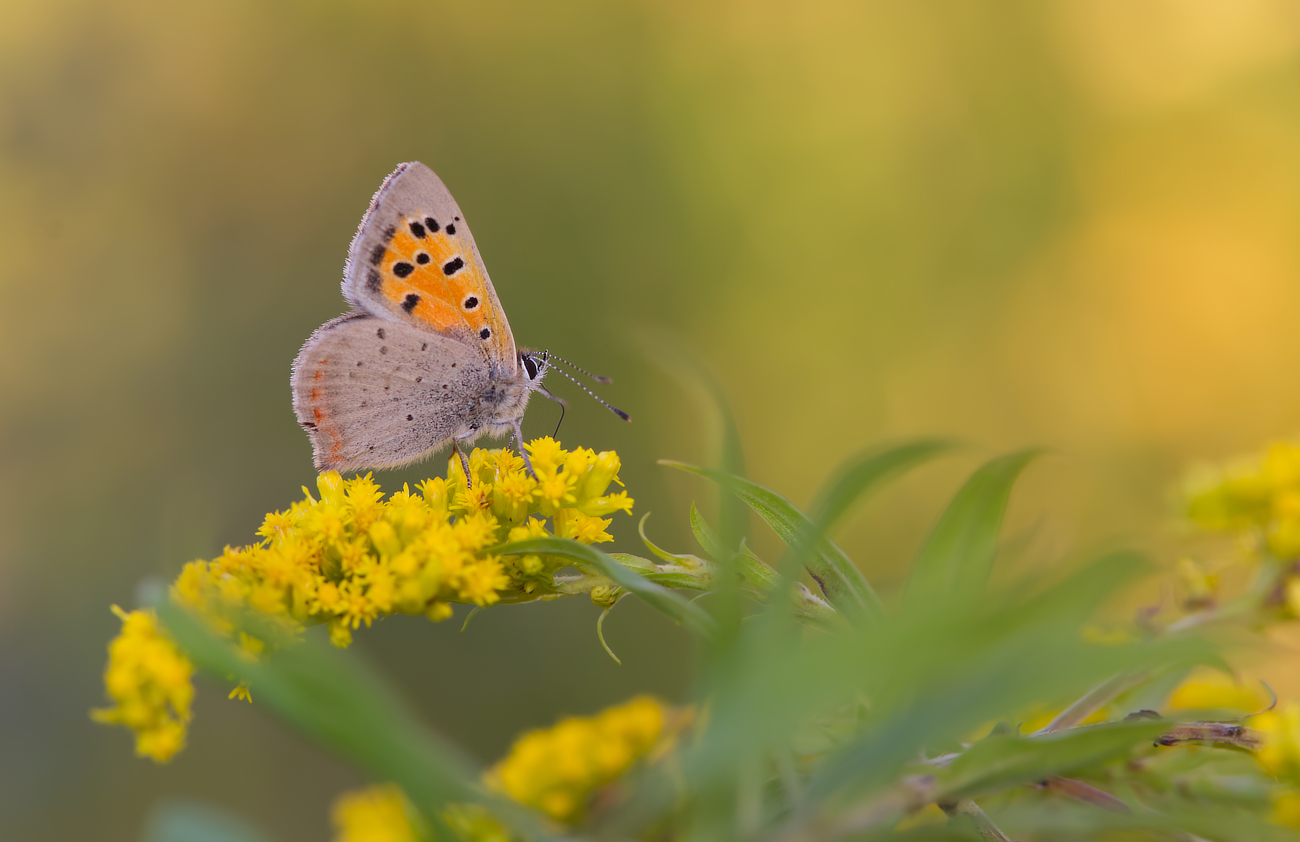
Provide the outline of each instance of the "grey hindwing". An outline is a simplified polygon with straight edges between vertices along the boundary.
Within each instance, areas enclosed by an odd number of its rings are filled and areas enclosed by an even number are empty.
[[[394,467],[415,461],[464,431],[465,420],[489,384],[489,372],[479,350],[450,338],[421,331],[403,323],[364,314],[350,314],[323,325],[307,342],[295,362],[292,382],[295,414],[310,436],[318,469],[352,470],[364,467]]]

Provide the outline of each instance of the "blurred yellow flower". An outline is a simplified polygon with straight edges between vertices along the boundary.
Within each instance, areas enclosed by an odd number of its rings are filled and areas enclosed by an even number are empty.
[[[393,784],[378,784],[361,790],[345,793],[336,799],[331,811],[332,823],[335,829],[334,842],[420,842],[429,836],[418,832],[413,818],[415,814],[400,788]]]
[[[1272,820],[1275,824],[1300,830],[1300,792],[1293,790],[1285,790],[1274,794]]]
[[[1259,455],[1237,459],[1223,467],[1202,470],[1188,482],[1185,493],[1187,513],[1192,521],[1204,528],[1217,531],[1252,531],[1262,536],[1266,547],[1276,557],[1286,559],[1300,556],[1300,442],[1274,442]]]
[[[507,756],[488,773],[488,784],[524,804],[537,808],[559,821],[569,823],[578,820],[591,793],[614,781],[651,750],[663,730],[666,714],[663,704],[649,696],[639,696],[622,705],[609,708],[594,717],[573,717],[565,719],[550,728],[528,732],[516,741]]]
[[[1252,714],[1264,709],[1270,704],[1270,698],[1261,685],[1244,683],[1220,671],[1202,667],[1192,672],[1170,695],[1166,708],[1173,710],[1193,710],[1232,709],[1241,711],[1245,714]]]
[[[1258,762],[1269,772],[1277,777],[1287,779],[1294,783],[1300,781],[1300,705],[1290,702],[1280,709],[1275,709],[1251,718],[1251,726],[1259,730],[1264,743],[1256,754]]]
[[[109,645],[109,660],[104,677],[107,694],[115,704],[111,708],[92,710],[92,718],[99,722],[124,725],[136,733],[136,755],[150,757],[158,762],[165,762],[184,746],[187,726],[190,720],[193,689],[191,681],[193,667],[171,640],[161,633],[154,612],[138,610],[128,613],[113,605],[112,610],[123,622],[122,632]]]

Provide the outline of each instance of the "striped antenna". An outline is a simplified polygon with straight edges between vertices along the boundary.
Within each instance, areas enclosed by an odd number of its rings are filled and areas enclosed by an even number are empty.
[[[596,394],[590,389],[562,368],[554,369],[577,385],[585,392],[595,400],[625,421],[630,421],[630,416],[625,412],[615,407]],[[559,361],[599,383],[607,384],[613,381],[609,378],[593,374],[550,352],[545,352],[547,357]]]

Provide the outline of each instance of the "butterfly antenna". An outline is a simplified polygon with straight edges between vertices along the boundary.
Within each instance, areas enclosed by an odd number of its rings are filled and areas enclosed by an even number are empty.
[[[576,371],[585,375],[598,383],[604,384],[608,384],[612,383],[612,379],[607,377],[595,374],[562,358],[555,354],[547,351],[547,356],[565,364]]]
[[[597,395],[585,385],[561,368],[554,369],[577,385],[585,392],[595,400],[625,421],[630,421],[630,416],[625,412],[615,407]],[[600,382],[612,382],[607,378],[602,378],[585,371],[561,359],[561,361]],[[560,359],[551,353],[550,357],[554,359]]]

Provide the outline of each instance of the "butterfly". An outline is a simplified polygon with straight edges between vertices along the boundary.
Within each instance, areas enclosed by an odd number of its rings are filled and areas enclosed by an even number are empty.
[[[317,471],[398,467],[424,458],[451,442],[469,479],[468,461],[461,447],[484,435],[497,436],[512,433],[530,473],[535,474],[522,443],[521,418],[534,391],[565,405],[542,385],[551,354],[516,348],[513,334],[459,206],[438,176],[421,162],[401,164],[377,190],[350,246],[342,287],[352,310],[315,330],[293,362],[291,381],[294,411],[311,442]]]

